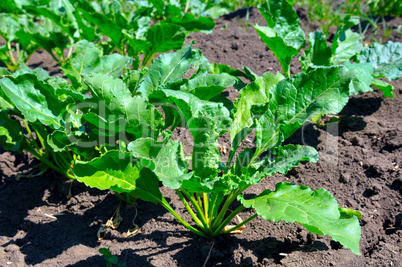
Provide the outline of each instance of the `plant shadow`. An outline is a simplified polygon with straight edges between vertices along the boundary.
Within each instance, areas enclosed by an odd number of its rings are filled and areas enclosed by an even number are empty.
[[[97,239],[97,233],[99,229],[111,217],[118,206],[120,201],[113,193],[87,187],[83,184],[74,181],[72,188],[72,198],[67,200],[61,187],[65,187],[65,183],[52,172],[48,171],[44,176],[28,179],[24,178],[9,185],[0,191],[0,227],[3,238],[0,246],[4,248],[10,245],[17,245],[20,251],[25,257],[25,264],[41,264],[44,260],[55,258],[74,246],[87,247],[92,250],[100,245]],[[135,222],[141,225],[153,218],[167,213],[161,206],[150,203],[141,203],[138,208],[142,210],[143,215]],[[122,229],[132,228],[132,220],[135,214],[134,210],[124,206],[121,210],[121,215],[126,219],[121,225]]]
[[[329,249],[325,244],[319,241],[314,241],[307,245],[303,245],[297,242],[287,241],[279,241],[274,237],[268,237],[251,241],[244,238],[233,236],[221,236],[214,239],[210,240],[190,234],[186,231],[158,231],[158,230],[146,235],[139,236],[137,243],[145,239],[154,239],[157,235],[158,241],[156,246],[148,247],[139,245],[137,248],[130,248],[122,250],[120,254],[115,254],[118,258],[120,263],[126,262],[128,266],[163,266],[173,261],[181,266],[204,266],[206,261],[206,266],[251,266],[256,262],[261,262],[265,259],[273,263],[279,263],[284,254],[299,250],[306,252]],[[98,266],[105,264],[105,260],[100,255],[91,257],[68,266],[72,267],[87,266]]]

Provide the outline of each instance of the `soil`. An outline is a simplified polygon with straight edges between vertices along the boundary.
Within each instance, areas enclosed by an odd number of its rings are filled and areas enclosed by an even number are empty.
[[[67,181],[51,170],[38,177],[16,179],[17,174],[35,167],[36,161],[29,155],[4,152],[0,155],[0,266],[105,266],[106,262],[97,250],[110,247],[111,253],[130,266],[202,266],[210,254],[207,266],[399,266],[402,261],[402,169],[402,79],[391,82],[395,86],[394,99],[383,98],[381,92],[376,91],[352,97],[340,115],[340,123],[329,123],[324,127],[308,124],[294,134],[288,142],[310,145],[319,150],[320,158],[318,163],[304,163],[287,174],[266,178],[259,184],[250,188],[246,194],[257,194],[269,187],[272,191],[277,182],[284,181],[307,185],[312,189],[325,188],[333,194],[341,206],[358,210],[363,214],[362,221],[361,256],[354,255],[329,237],[313,235],[299,225],[273,222],[257,218],[250,222],[242,234],[222,236],[212,240],[207,240],[191,233],[160,206],[140,201],[135,207],[121,206],[123,221],[118,229],[107,229],[103,240],[98,241],[97,234],[99,229],[113,214],[120,202],[112,193],[89,188],[77,182],[72,183],[72,198],[66,197],[71,181]],[[267,49],[251,26],[246,30],[240,20],[245,21],[245,10],[240,10],[217,20],[214,32],[209,35],[197,33],[188,37],[187,44],[196,39],[196,44],[210,61],[229,65],[235,69],[245,65],[258,74],[280,71],[280,66],[271,51]],[[30,67],[43,67],[52,74],[60,74],[58,65],[44,52],[38,52],[29,60]],[[178,198],[172,190],[161,188],[168,201],[185,219],[189,218]],[[263,18],[256,9],[251,9],[249,22],[263,24]],[[317,27],[308,22],[304,10],[299,8],[298,12],[304,29]],[[139,233],[125,238],[127,230],[134,228],[133,223],[139,226]],[[300,64],[294,59],[291,68],[292,73],[300,72]],[[387,26],[392,27],[401,24],[400,18],[387,21]],[[247,210],[239,215],[246,219],[253,211]],[[393,39],[402,42],[400,35]],[[181,138],[183,134],[178,133],[177,138]],[[187,151],[192,148],[188,143]]]

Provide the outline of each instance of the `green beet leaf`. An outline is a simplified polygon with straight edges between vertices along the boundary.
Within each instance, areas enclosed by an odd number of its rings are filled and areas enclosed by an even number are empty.
[[[352,57],[359,53],[362,48],[360,41],[361,38],[360,35],[348,29],[344,32],[340,34],[338,43],[333,43],[331,49],[332,47],[332,52],[333,56],[332,56],[331,60],[334,65],[344,62],[349,62]]]
[[[177,25],[168,23],[164,23],[159,25],[156,25],[148,29],[146,33],[146,38],[150,45],[150,49],[151,51],[147,53],[151,55],[157,53],[162,53],[166,52],[170,50],[178,50],[182,48],[185,40],[185,34],[181,31],[181,27]]]
[[[337,31],[335,34],[331,49],[332,53],[332,57],[331,60],[334,65],[344,62],[348,62],[356,55],[361,51],[363,47],[360,41],[361,37],[357,32],[352,32],[351,27],[359,23],[358,18],[352,17],[348,15],[342,20],[342,25],[338,27]]]
[[[234,189],[247,185],[251,185],[259,183],[265,177],[274,175],[276,173],[280,173],[285,174],[294,167],[297,167],[301,161],[318,162],[318,153],[313,147],[298,145],[287,145],[283,146],[279,146],[277,150],[273,151],[273,156],[268,156],[262,161],[249,166],[250,161],[254,153],[250,149],[246,149],[237,157],[235,162],[230,171],[230,175],[224,176],[228,178],[227,182],[233,190]]]
[[[275,151],[273,151],[275,157],[266,157],[262,163],[263,164],[257,164],[258,168],[254,174],[250,178],[253,184],[259,182],[263,178],[267,176],[271,176],[277,173],[287,174],[287,172],[293,168],[298,166],[301,161],[318,162],[318,153],[313,147],[298,145],[284,145],[286,146],[281,146]]]
[[[15,106],[14,105],[10,99],[8,97],[2,89],[0,92],[0,110],[14,109]]]
[[[65,48],[67,48],[67,43],[65,35],[61,32],[54,31],[45,29],[44,27],[34,22],[29,21],[24,27],[20,29],[17,33],[18,38],[23,47],[28,47],[31,42],[36,44],[45,50],[59,63],[63,62],[63,53]],[[54,52],[58,57],[54,56]]]
[[[117,78],[121,76],[124,70],[129,68],[131,64],[134,64],[134,61],[137,61],[137,59],[124,56],[117,54],[111,54],[113,55],[108,55],[101,57],[99,66],[95,66],[95,68],[92,72],[105,74]]]
[[[349,70],[355,73],[355,74],[351,81],[350,86],[349,94],[352,95],[357,95],[366,92],[372,91],[372,88],[370,86],[372,82],[373,78],[372,79],[373,67],[368,63],[364,63],[356,64],[346,63],[342,65],[344,66]]]
[[[304,50],[304,55],[300,57],[300,61],[302,65],[302,71],[307,72],[311,67],[318,66],[329,66],[332,54],[331,49],[326,42],[326,38],[325,34],[319,31],[309,33],[309,48]]]
[[[254,109],[263,115],[257,119],[256,140],[256,152],[253,161],[263,152],[274,147],[289,137],[299,128],[316,115],[334,114],[340,112],[344,106],[348,102],[349,94],[349,85],[354,75],[354,73],[341,66],[335,67],[317,68],[306,74],[300,73],[291,78],[280,81],[276,86],[270,88],[270,98],[266,105],[259,110]]]
[[[46,79],[47,84],[49,84],[54,90],[54,94],[57,95],[58,99],[63,102],[71,104],[79,102],[77,103],[84,102],[86,98],[88,100],[88,96],[79,92],[75,91],[71,84],[65,79],[55,76],[57,77],[53,77]]]
[[[135,158],[148,159],[146,167],[154,171],[158,178],[162,182],[164,186],[174,189],[178,189],[182,184],[184,180],[188,180],[192,177],[192,173],[188,173],[188,164],[184,159],[182,144],[176,141],[167,140],[164,142],[157,142],[150,138],[141,138],[129,143],[127,148]]]
[[[11,14],[1,13],[0,16],[0,34],[6,41],[11,42],[17,39],[16,34],[20,28],[20,26],[18,22],[12,18]]]
[[[181,91],[190,93],[194,95],[203,100],[209,100],[214,97],[218,95],[225,89],[234,85],[237,80],[232,76],[224,73],[222,74],[200,74],[195,77],[191,79],[185,84],[180,87]]]
[[[68,135],[63,131],[54,131],[54,132],[47,136],[47,142],[54,152],[61,152],[68,148],[77,144],[78,139],[73,136],[69,135]]]
[[[163,54],[157,59],[153,62],[149,69],[148,73],[144,76],[142,82],[137,91],[137,92],[142,94],[145,99],[148,99],[149,95],[154,91],[160,86],[173,82],[180,80],[185,73],[198,61],[199,57],[199,53],[192,50],[191,46],[187,46],[174,53]]]
[[[75,162],[73,169],[74,170],[75,178],[79,181],[84,183],[88,186],[97,188],[103,190],[109,189],[118,192],[122,192],[130,193],[136,189],[136,181],[140,176],[140,171],[135,164],[131,163],[131,154],[112,150],[98,158],[93,159],[92,161],[86,162],[79,161]]]
[[[163,198],[159,190],[158,180],[154,174],[148,169],[136,164],[130,153],[125,153],[112,150],[105,154],[88,162],[76,161],[73,168],[75,177],[78,181],[85,183],[88,187],[94,187],[103,190],[111,190],[120,193],[128,193],[132,196],[148,201],[156,203],[163,201]]]
[[[357,57],[358,62],[363,63],[367,62],[373,66],[374,70],[374,77],[384,77],[390,80],[394,80],[399,79],[402,75],[402,43],[389,41],[384,45],[377,43],[375,43],[372,45],[363,49]]]
[[[65,108],[54,93],[54,90],[51,86],[44,82],[39,80],[36,75],[28,73],[15,77],[5,77],[0,80],[0,85],[3,92],[14,104],[18,110],[22,113],[26,120],[33,122],[38,120],[45,125],[50,125],[55,129],[62,127],[62,120],[61,113]]]
[[[329,68],[319,68],[307,74],[298,74],[291,78],[279,82],[277,86],[273,88],[269,106],[276,119],[276,123],[279,124],[285,139],[289,137],[297,129],[306,122],[313,116],[317,114],[334,114],[340,112],[348,101],[349,92],[349,84],[354,74],[343,67],[331,67]]]
[[[339,218],[344,219],[348,219],[354,217],[352,216],[356,216],[360,221],[362,218],[362,214],[358,211],[346,208],[339,207],[338,209],[340,213],[341,217]]]
[[[122,35],[123,28],[120,26],[116,24],[117,23],[107,16],[103,14],[95,12],[94,13],[81,9],[79,9],[81,14],[84,19],[92,24],[97,26],[100,32],[104,35],[110,37],[111,41],[115,44],[119,49],[123,38],[123,33]]]
[[[12,75],[11,74],[6,68],[0,67],[0,76],[8,75]]]
[[[219,171],[219,167],[220,155],[219,155],[217,138],[227,131],[230,127],[231,121],[228,110],[221,103],[217,103],[204,101],[191,94],[179,91],[169,90],[163,90],[163,94],[177,107],[182,121],[184,121],[193,136],[195,145],[193,149],[192,166],[193,170],[198,177],[205,178],[214,177]]]
[[[66,76],[68,76],[72,82],[78,86],[82,85],[81,84],[81,77],[82,73],[89,74],[85,72],[92,72],[93,67],[100,64],[100,58],[102,55],[100,50],[94,44],[84,40],[74,45],[74,52],[72,56],[67,63],[63,66],[61,68]]]
[[[175,142],[171,141],[164,145],[161,149],[156,160],[155,173],[165,186],[174,189],[178,189],[182,185],[183,181],[190,179],[193,175],[193,173],[188,171],[188,162],[184,160],[183,148],[181,142]]]
[[[251,126],[253,123],[253,115],[251,111],[252,106],[257,105],[262,105],[268,102],[269,98],[270,98],[269,93],[270,88],[276,85],[280,81],[285,78],[279,73],[276,75],[269,73],[265,73],[264,75],[258,78],[253,82],[248,85],[239,92],[240,96],[239,100],[235,102],[234,106],[233,115],[234,119],[230,130],[230,134],[232,142],[234,141],[236,136],[244,129]]]
[[[390,84],[384,81],[377,79],[373,79],[372,81],[372,85],[375,87],[379,88],[383,93],[384,97],[388,97],[392,98],[394,97],[393,93],[394,89],[393,85]]]
[[[247,200],[242,197],[238,198],[244,206],[250,208],[254,208],[258,214],[266,220],[273,220],[275,223],[282,220],[288,223],[293,222],[298,223],[304,226],[311,232],[318,234],[330,235],[336,241],[340,242],[345,248],[349,248],[355,254],[360,255],[359,244],[361,232],[359,222],[357,217],[352,215],[351,218],[342,218],[338,208],[338,203],[329,192],[324,189],[319,189],[313,192],[307,187],[282,182],[276,185],[276,191],[266,190],[258,196],[252,199]]]
[[[20,75],[27,74],[31,74],[36,75],[38,80],[43,81],[48,80],[50,77],[48,73],[43,69],[41,68],[30,69],[25,63],[23,63],[20,65],[20,69],[16,71],[12,74],[13,77],[17,77]]]
[[[150,170],[147,168],[143,168],[140,172],[140,176],[136,181],[136,189],[130,194],[136,197],[140,198],[144,201],[147,201],[152,202],[156,204],[161,202],[166,201],[163,197],[159,189],[159,186],[158,179],[154,173]]]
[[[85,76],[85,81],[91,90],[92,94],[92,100],[96,102],[92,113],[85,114],[84,118],[101,129],[112,130],[111,136],[125,130],[139,137],[146,133],[157,132],[163,125],[162,116],[157,109],[149,104],[141,96],[133,96],[121,79],[116,79],[110,76],[103,74],[95,74],[93,77]]]
[[[297,56],[298,53],[305,44],[305,36],[303,31],[300,26],[300,22],[298,17],[292,6],[288,2],[287,0],[283,0],[279,1],[269,0],[258,9],[267,21],[268,27],[256,25],[254,27],[264,42],[273,52],[279,61],[286,77],[290,77],[290,63],[293,57]]]
[[[8,115],[6,111],[0,111],[0,143],[5,150],[15,151],[22,152],[23,146],[24,132],[22,127],[19,121],[11,119]]]
[[[123,74],[122,78],[125,84],[126,84],[132,95],[135,95],[137,91],[141,84],[142,78],[148,73],[148,69],[147,68],[144,68],[136,70],[131,70],[130,72]]]
[[[215,24],[214,20],[212,18],[204,17],[200,17],[198,18],[194,17],[194,15],[190,13],[186,13],[182,18],[178,17],[172,17],[167,20],[167,21],[172,23],[178,25],[182,26],[186,31],[192,32],[200,30],[206,31],[210,31],[214,28]]]
[[[117,54],[102,56],[102,51],[92,43],[85,40],[82,40],[74,46],[75,50],[72,56],[66,64],[61,67],[63,71],[70,79],[76,87],[82,86],[82,75],[89,75],[93,73],[109,75],[116,78],[120,77],[125,69],[129,67],[133,62],[133,58],[122,56]]]
[[[238,147],[243,140],[252,130],[254,125],[254,117],[251,110],[254,105],[262,105],[269,101],[269,89],[277,84],[281,80],[285,78],[278,72],[276,76],[270,73],[266,73],[245,87],[239,92],[240,98],[235,102],[233,112],[233,122],[230,131],[231,144],[232,143],[228,162],[230,163]]]
[[[50,20],[72,38],[76,37],[76,34],[79,35],[79,31],[77,23],[73,14],[75,11],[75,9],[69,0],[51,0],[45,5],[41,5],[37,6],[32,3],[24,6],[24,9],[30,13],[38,16],[42,16]]]

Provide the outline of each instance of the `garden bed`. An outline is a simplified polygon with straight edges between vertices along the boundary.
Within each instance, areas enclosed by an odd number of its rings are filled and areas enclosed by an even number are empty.
[[[329,123],[324,127],[308,124],[294,134],[289,142],[309,145],[316,148],[321,156],[319,162],[302,164],[287,174],[266,178],[260,183],[249,188],[246,193],[252,195],[258,194],[267,188],[273,190],[276,183],[284,181],[307,185],[313,190],[325,187],[338,201],[340,206],[358,210],[362,213],[362,237],[360,244],[362,256],[355,255],[327,237],[311,234],[301,226],[294,224],[274,223],[258,217],[250,222],[242,234],[223,236],[210,240],[194,235],[178,222],[160,206],[139,201],[136,207],[121,206],[121,214],[124,220],[117,230],[107,229],[104,240],[98,241],[97,234],[99,229],[113,214],[120,201],[112,193],[88,188],[75,181],[72,186],[72,198],[66,198],[71,181],[65,180],[57,172],[49,171],[41,177],[15,179],[17,174],[38,164],[28,155],[21,155],[4,152],[0,155],[0,266],[102,266],[106,264],[98,249],[110,247],[111,253],[118,256],[120,262],[127,262],[127,266],[202,266],[209,256],[207,266],[277,266],[398,266],[398,262],[402,262],[401,250],[402,246],[402,170],[402,80],[393,81],[395,99],[383,98],[382,93],[377,91],[352,97],[340,115],[340,123]],[[268,71],[274,73],[281,70],[280,65],[252,27],[245,28],[239,20],[245,21],[246,10],[240,10],[217,20],[214,32],[209,35],[198,33],[190,35],[187,39],[187,44],[196,39],[196,45],[211,62],[227,64],[233,68],[248,67],[259,75]],[[37,52],[29,61],[29,67],[42,67],[52,75],[60,74],[59,68],[48,54]],[[170,189],[162,188],[163,193],[174,208],[189,218],[176,194]],[[257,9],[251,9],[249,23],[265,24]],[[297,9],[304,29],[314,30],[315,25],[309,25],[302,9]],[[141,228],[136,235],[125,237],[127,230],[134,228],[133,221]],[[295,59],[291,66],[292,73],[298,72],[301,64]],[[388,20],[388,27],[402,23],[400,19]],[[175,139],[186,139],[185,133],[176,132]],[[239,216],[247,218],[251,213],[246,210]],[[236,97],[235,93],[230,90],[223,92]],[[402,41],[400,36],[393,41]]]

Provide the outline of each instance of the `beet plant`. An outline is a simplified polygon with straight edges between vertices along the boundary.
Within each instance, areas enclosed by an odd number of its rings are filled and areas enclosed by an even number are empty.
[[[0,69],[0,104],[1,112],[0,123],[1,143],[4,149],[18,152],[27,151],[42,162],[39,174],[50,168],[68,178],[75,179],[82,174],[78,166],[82,163],[95,161],[100,157],[108,157],[119,162],[117,166],[126,162],[135,163],[136,159],[128,153],[126,144],[141,138],[149,138],[157,140],[163,138],[166,146],[171,145],[180,148],[179,143],[168,140],[172,133],[166,128],[171,126],[172,116],[163,119],[162,115],[150,101],[148,97],[153,88],[177,86],[197,92],[208,90],[214,95],[219,95],[222,90],[235,84],[238,79],[227,74],[213,74],[202,66],[205,59],[198,50],[193,50],[188,46],[173,54],[160,55],[157,61],[148,68],[130,71],[133,59],[119,54],[103,55],[101,50],[92,43],[82,41],[76,45],[74,54],[67,64],[61,67],[72,83],[59,77],[51,77],[42,69],[22,69],[10,74],[5,68]],[[116,187],[111,189],[120,197],[129,203],[138,197]],[[198,73],[188,79],[182,78],[191,67]],[[96,181],[95,185],[83,178],[79,179],[90,185],[105,189],[102,185],[102,180]],[[167,115],[170,107],[164,107]]]
[[[211,32],[215,25],[212,18],[185,13],[182,6],[179,2],[172,3],[164,1],[90,1],[60,0],[38,1],[26,1],[4,0],[0,2],[0,34],[6,41],[5,45],[0,46],[0,60],[12,71],[19,69],[20,65],[26,62],[37,49],[41,48],[48,52],[60,65],[65,65],[73,50],[74,44],[82,40],[95,43],[101,49],[103,54],[111,54],[117,51],[121,55],[128,55],[133,59],[132,68],[149,67],[155,55],[172,50],[176,51],[182,48],[187,35],[193,32],[200,31]],[[70,48],[67,53],[66,48]]]
[[[268,220],[300,223],[313,233],[328,235],[359,255],[360,228],[358,218],[362,215],[356,211],[341,208],[326,189],[311,191],[307,186],[284,183],[277,184],[275,191],[267,190],[254,198],[246,199],[243,192],[249,187],[257,184],[265,177],[278,173],[285,173],[302,161],[318,161],[318,154],[314,148],[300,145],[283,145],[284,141],[315,116],[338,113],[348,101],[352,80],[358,73],[343,66],[318,67],[307,73],[300,73],[292,77],[286,78],[280,74],[266,73],[239,90],[240,98],[233,102],[221,95],[222,90],[236,84],[236,79],[229,75],[209,73],[210,69],[216,71],[226,68],[210,64],[203,56],[194,59],[193,52],[181,50],[177,53],[162,56],[156,60],[145,74],[131,73],[122,80],[96,74],[84,76],[84,82],[91,89],[92,97],[105,103],[107,116],[100,115],[98,109],[88,110],[83,117],[93,131],[103,130],[114,135],[125,131],[125,138],[119,138],[120,148],[106,151],[90,161],[75,160],[73,170],[76,179],[92,187],[112,190],[120,194],[160,204],[192,232],[204,237],[211,237],[231,233],[259,215]],[[164,186],[175,190],[192,218],[194,223],[186,222],[170,205],[159,190],[159,180]],[[189,160],[184,156],[181,142],[171,140],[172,133],[177,127],[186,128],[192,134],[194,141],[190,167]],[[155,115],[153,121],[164,125],[158,130],[149,126],[149,122],[141,121],[144,115],[134,115],[136,110],[148,114],[150,108],[139,104],[140,99],[163,111],[163,116]],[[225,133],[230,133],[231,147],[228,161],[222,162],[218,147],[218,138]],[[252,208],[257,212],[234,227],[226,227],[245,208]],[[251,133],[255,134],[255,149],[241,148],[241,144]],[[197,71],[189,80],[181,78],[193,64],[197,66]],[[230,208],[236,200],[239,204],[232,212]],[[131,80],[130,75],[141,78]]]
[[[359,23],[359,18],[348,15],[344,17],[333,38],[331,47],[327,44],[327,38],[323,32],[319,31],[309,33],[309,46],[299,58],[302,67],[302,71],[307,73],[317,67],[343,65],[350,69],[353,69],[357,74],[354,79],[350,94],[354,95],[365,92],[372,91],[371,85],[379,89],[384,92],[384,96],[393,97],[393,86],[381,80],[372,78],[384,77],[395,79],[399,78],[398,74],[400,66],[399,62],[400,56],[398,49],[401,43],[387,43],[383,49],[381,44],[375,44],[369,48],[363,48],[361,41],[363,36],[355,32],[353,32],[351,28]],[[282,67],[285,77],[291,77],[290,67],[291,60],[298,55],[299,51],[304,47],[306,42],[305,35],[300,26],[300,21],[293,7],[286,0],[280,1],[268,0],[264,3],[259,5],[259,10],[267,22],[267,26],[253,25],[262,40],[278,59]]]
[[[381,55],[380,50],[396,50],[397,45],[387,44],[386,48],[378,47],[349,51],[338,43],[334,49],[330,49],[319,32],[310,38],[311,45],[301,59],[304,72],[292,76],[289,69],[291,59],[297,55],[305,41],[291,7],[284,1],[274,4],[268,0],[268,11],[276,13],[270,19],[263,39],[278,57],[285,75],[266,73],[259,77],[248,68],[234,70],[224,65],[210,64],[200,51],[186,46],[175,53],[163,54],[152,62],[153,55],[158,51],[150,43],[138,42],[151,50],[149,59],[144,58],[140,70],[138,60],[118,54],[104,55],[103,50],[87,40],[78,43],[72,56],[62,69],[71,82],[61,78],[51,78],[42,70],[20,70],[14,73],[1,69],[0,90],[0,140],[5,149],[16,151],[26,150],[42,161],[43,165],[91,187],[114,191],[119,198],[131,203],[138,199],[160,204],[188,229],[199,236],[211,238],[236,231],[259,215],[267,220],[298,223],[314,234],[330,236],[354,253],[359,255],[360,226],[358,220],[362,215],[357,211],[340,207],[334,197],[324,189],[313,191],[305,186],[283,182],[277,184],[275,190],[266,190],[251,199],[243,194],[251,186],[256,186],[264,178],[279,173],[285,174],[302,161],[317,162],[318,154],[314,148],[301,145],[283,144],[289,137],[306,123],[326,114],[337,114],[347,103],[350,95],[369,91],[374,77],[395,77],[400,57]],[[174,209],[160,192],[160,183],[176,192],[194,222],[185,221]],[[188,130],[194,139],[191,157],[184,155],[182,142],[173,140],[174,131],[179,128]],[[230,135],[230,150],[228,160],[223,163],[218,147],[218,138],[225,134]],[[251,208],[256,212],[233,227],[229,224],[246,208]],[[239,90],[239,98],[231,101],[221,92],[231,86]],[[255,137],[255,148],[244,148],[245,139]],[[124,49],[116,39],[110,44],[119,50]],[[382,90],[391,97],[392,90],[385,85]],[[86,12],[94,20],[102,16]],[[347,64],[354,56],[359,64]],[[341,29],[339,35],[354,36]],[[290,41],[289,36],[298,37]]]

